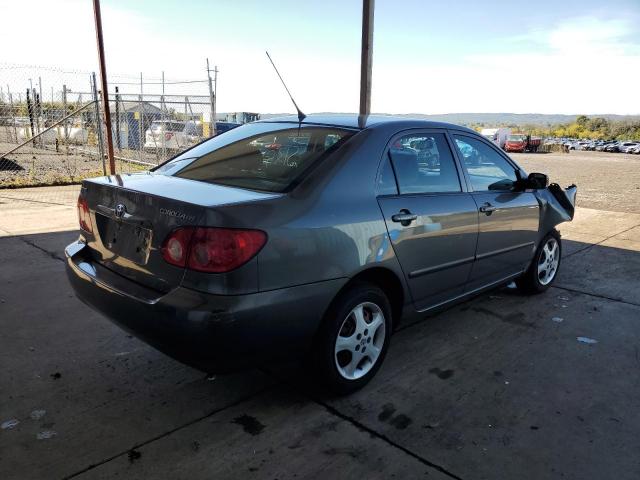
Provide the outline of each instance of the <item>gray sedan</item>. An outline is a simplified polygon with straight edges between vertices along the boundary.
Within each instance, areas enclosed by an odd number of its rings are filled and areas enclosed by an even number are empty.
[[[321,380],[336,393],[348,393],[364,386],[382,365],[394,328],[411,317],[418,317],[514,280],[525,293],[543,292],[553,283],[561,263],[561,241],[555,225],[573,218],[576,187],[561,189],[542,174],[526,174],[510,157],[472,130],[449,124],[384,117],[309,116],[302,122],[289,117],[248,124],[201,143],[151,171],[84,180],[78,202],[80,238],[66,248],[69,279],[78,297],[136,336],[177,359],[211,373],[227,372],[277,359],[305,357]]]

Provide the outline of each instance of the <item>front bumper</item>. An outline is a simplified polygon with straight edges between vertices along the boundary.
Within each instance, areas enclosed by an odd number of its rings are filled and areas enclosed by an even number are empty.
[[[78,297],[85,303],[105,315],[122,328],[175,359],[210,373],[222,373],[242,369],[270,360],[292,358],[308,351],[326,308],[347,279],[339,279],[245,295],[215,295],[179,287],[167,293],[157,292],[134,282],[92,261],[88,253],[88,247],[78,240],[65,248],[68,277]]]

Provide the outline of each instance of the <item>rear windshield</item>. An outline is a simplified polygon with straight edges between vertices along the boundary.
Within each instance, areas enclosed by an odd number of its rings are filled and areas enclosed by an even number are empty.
[[[182,154],[170,163],[181,164],[181,168],[173,169],[167,164],[156,171],[169,173],[183,178],[243,188],[276,192],[286,191],[308,169],[334,151],[349,137],[353,135],[355,131],[330,127],[302,126],[287,124],[271,124],[268,130],[264,128],[267,124],[255,124],[241,127],[218,136]],[[186,165],[184,160],[196,158]]]
[[[508,140],[513,141],[520,141],[524,140],[525,136],[523,135],[510,135],[508,138]]]

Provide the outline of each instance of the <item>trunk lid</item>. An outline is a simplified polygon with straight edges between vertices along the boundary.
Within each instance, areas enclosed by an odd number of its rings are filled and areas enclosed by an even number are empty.
[[[88,246],[92,249],[94,260],[108,268],[134,281],[159,291],[166,292],[180,285],[186,269],[169,264],[163,259],[161,249],[165,238],[173,229],[187,225],[201,225],[207,209],[218,209],[227,205],[269,199],[280,195],[252,191],[201,182],[164,175],[144,172],[140,174],[119,175],[88,180],[83,183],[82,194],[86,199],[92,215],[93,235],[86,235]]]

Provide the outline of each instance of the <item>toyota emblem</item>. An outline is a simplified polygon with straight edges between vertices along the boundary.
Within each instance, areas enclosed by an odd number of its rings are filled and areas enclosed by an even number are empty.
[[[126,212],[126,208],[125,205],[120,203],[121,204],[117,204],[115,208],[115,214],[116,218],[122,218]]]

